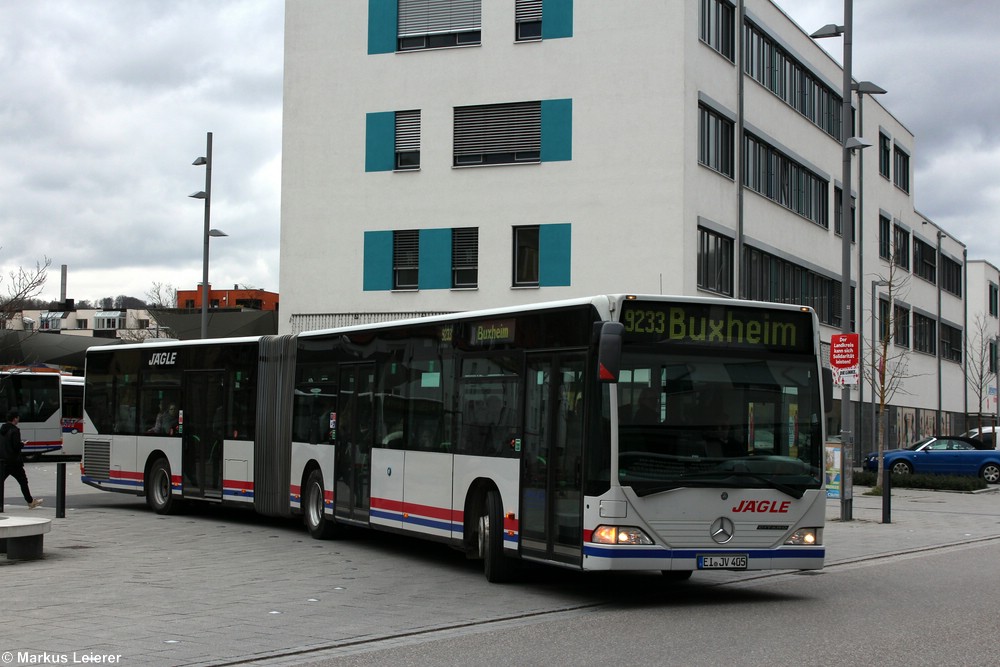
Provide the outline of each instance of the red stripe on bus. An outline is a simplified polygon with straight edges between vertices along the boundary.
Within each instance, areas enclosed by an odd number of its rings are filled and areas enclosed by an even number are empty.
[[[371,508],[416,515],[452,522],[462,522],[464,515],[463,511],[404,502],[381,498],[371,497]]]

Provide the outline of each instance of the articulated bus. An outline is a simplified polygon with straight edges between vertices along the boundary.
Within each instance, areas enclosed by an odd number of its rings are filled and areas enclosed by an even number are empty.
[[[94,347],[87,352],[83,481],[99,489],[144,495],[150,508],[166,515],[190,500],[244,506],[268,516],[300,515],[314,538],[332,537],[342,526],[359,526],[443,541],[482,561],[489,581],[508,580],[522,559],[582,570],[659,570],[672,579],[685,579],[695,570],[820,569],[825,561],[824,416],[831,391],[830,373],[822,369],[818,321],[811,308],[708,298],[613,295],[280,336]]]

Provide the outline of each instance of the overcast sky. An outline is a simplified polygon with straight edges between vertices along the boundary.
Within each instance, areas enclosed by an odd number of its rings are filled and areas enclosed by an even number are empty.
[[[241,284],[278,292],[283,22],[282,0],[0,0],[0,278],[0,295],[7,291],[10,270],[53,260],[43,299],[60,297],[60,265],[68,265],[67,296],[81,301],[121,295],[143,298],[155,282],[189,290],[201,281],[204,204],[187,196],[205,187],[205,168],[190,165],[205,152],[207,131],[214,132],[211,224],[230,236],[212,240],[211,281],[216,288]],[[1000,263],[1000,75],[994,74],[995,26],[1000,24],[1000,2],[990,0],[854,0],[854,75],[889,90],[880,100],[916,135],[913,188],[917,209],[969,247],[969,257]],[[779,0],[778,4],[808,32],[843,19],[843,0]],[[841,39],[820,42],[841,62]]]

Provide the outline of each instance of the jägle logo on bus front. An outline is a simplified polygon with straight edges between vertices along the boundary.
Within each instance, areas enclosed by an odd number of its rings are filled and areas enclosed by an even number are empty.
[[[152,354],[148,363],[149,366],[159,366],[174,365],[176,361],[177,352],[158,352]]]

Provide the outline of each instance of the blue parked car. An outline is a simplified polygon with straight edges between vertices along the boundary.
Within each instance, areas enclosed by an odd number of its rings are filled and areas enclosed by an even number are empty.
[[[886,450],[884,454],[884,466],[894,474],[940,474],[981,476],[987,483],[1000,483],[1000,450],[990,449],[982,449],[983,443],[971,438],[955,436],[930,436],[904,449]],[[865,458],[864,467],[872,472],[877,471],[877,453],[871,453]]]

